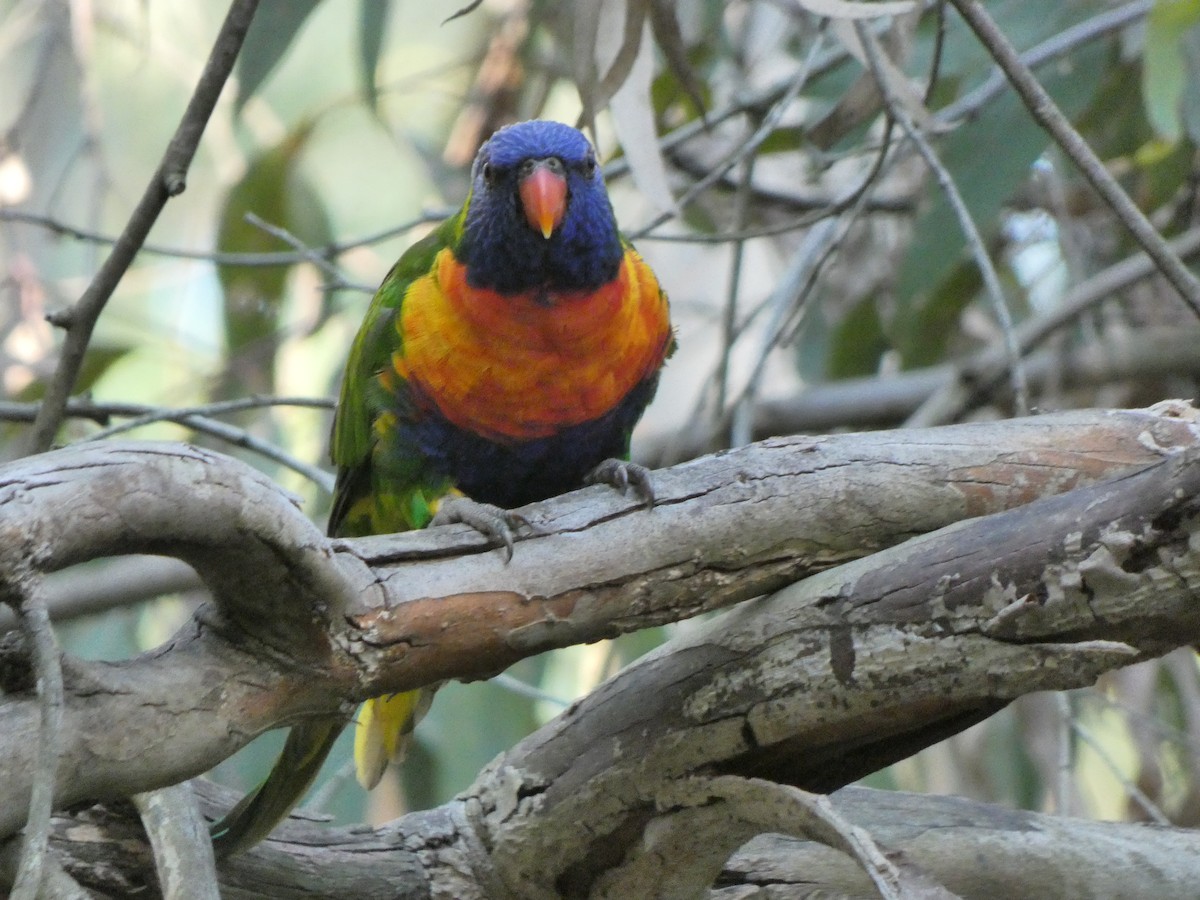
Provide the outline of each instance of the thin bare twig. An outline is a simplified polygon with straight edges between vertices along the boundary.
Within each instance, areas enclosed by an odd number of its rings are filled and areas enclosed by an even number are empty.
[[[639,242],[649,241],[706,244],[722,244],[764,237],[771,237],[803,229],[853,208],[863,211],[891,213],[913,213],[916,207],[915,200],[902,198],[882,199],[865,194],[883,172],[891,144],[892,121],[889,117],[882,140],[875,151],[875,159],[868,173],[858,184],[836,196],[813,201],[809,211],[788,221],[765,226],[705,234],[686,233],[680,234],[647,234],[639,236]],[[796,199],[774,194],[759,186],[751,185],[751,194],[767,203],[794,203]],[[677,154],[672,159],[683,171],[698,175],[700,165],[689,161]]]
[[[57,368],[47,387],[43,403],[28,440],[31,453],[49,449],[62,421],[66,403],[78,376],[96,321],[119,282],[129,267],[167,201],[184,190],[186,173],[205,127],[237,57],[259,0],[234,0],[219,33],[194,93],[154,175],[111,252],[77,303],[65,314],[57,317],[56,323],[66,327],[66,335]]]
[[[764,117],[754,132],[707,175],[691,185],[678,201],[676,210],[663,212],[628,236],[632,239],[636,239],[652,231],[678,215],[700,195],[723,177],[736,166],[750,158],[772,133],[782,117],[802,88],[808,83],[818,59],[824,36],[823,31],[813,43],[800,68],[792,78],[786,88]]]
[[[759,404],[754,416],[752,438],[756,440],[779,434],[818,433],[845,427],[864,428],[894,427],[907,420],[922,403],[956,377],[955,366],[944,364],[894,374],[852,378],[809,387],[793,398],[773,398]],[[1200,328],[1158,327],[1125,332],[1119,330],[1079,347],[1041,349],[1028,356],[1025,364],[1034,390],[1093,388],[1177,377],[1200,376]],[[643,447],[638,461],[655,463],[664,451],[665,442]]]
[[[1054,334],[1078,319],[1102,300],[1159,271],[1154,260],[1146,253],[1139,253],[1122,260],[1069,290],[1058,307],[1050,314],[1023,322],[1017,329],[1017,342],[1023,357],[1039,347]],[[1003,375],[1002,360],[989,348],[957,368],[953,376],[944,382],[905,423],[906,427],[922,427],[954,421],[968,409],[976,397],[992,390]],[[1194,228],[1166,242],[1170,252],[1184,259],[1200,253],[1200,228]]]
[[[945,0],[936,0],[936,9],[935,14],[936,28],[929,72],[926,81],[925,90],[922,97],[922,105],[927,108],[930,106],[939,80],[944,59],[946,30],[946,15]]]
[[[1089,145],[1072,125],[1020,58],[1015,49],[978,0],[950,0],[1005,73],[1036,121],[1047,131],[1152,259],[1185,302],[1200,316],[1200,282],[1168,247],[1164,239],[1110,173]]]
[[[1066,691],[1055,692],[1054,698],[1058,719],[1058,753],[1055,777],[1055,811],[1058,815],[1067,816],[1072,815],[1072,779],[1073,747],[1071,739],[1071,727],[1074,716],[1069,695]]]
[[[136,794],[132,798],[141,818],[153,849],[156,871],[164,900],[220,900],[215,860],[207,826],[200,812],[198,801],[190,783],[185,782],[162,789]]]
[[[741,446],[750,442],[754,407],[771,351],[782,342],[784,333],[805,309],[807,299],[825,262],[830,258],[830,251],[841,243],[857,218],[854,212],[840,219],[827,218],[808,231],[774,290],[770,294],[765,304],[771,313],[754,368],[744,387],[724,415],[721,427],[730,426],[730,446]]]
[[[725,807],[720,815],[734,823],[745,823],[758,827],[764,832],[778,832],[818,842],[850,856],[870,879],[878,895],[886,900],[898,900],[906,895],[901,874],[866,830],[850,823],[837,812],[826,796],[762,779],[726,775],[713,777],[689,777],[676,780],[663,787],[655,798],[656,806],[663,812],[697,812],[718,804]],[[688,818],[675,823],[676,828],[690,826]]]
[[[311,263],[331,279],[324,288],[327,292],[340,289],[350,289],[374,295],[375,288],[369,285],[349,281],[339,269],[329,259],[324,256],[319,248],[310,247],[286,229],[267,222],[252,212],[247,212],[244,217],[248,223],[288,244],[306,261]]]
[[[790,341],[799,327],[807,299],[821,270],[870,201],[870,188],[897,159],[891,140],[893,120],[888,116],[879,150],[869,170],[862,180],[825,209],[806,217],[805,225],[816,226],[806,236],[775,288],[734,330],[734,340],[738,339],[761,312],[769,309],[772,313],[755,365],[745,385],[731,404],[717,410],[718,418],[699,446],[706,446],[709,437],[730,429],[729,445],[738,446],[748,442],[757,395],[771,350]],[[830,219],[847,213],[836,226],[834,234]],[[666,459],[684,458],[673,450],[663,454]],[[683,442],[671,444],[676,450],[684,446]],[[715,383],[715,374],[710,379],[710,384]]]
[[[541,702],[547,703],[559,708],[564,708],[570,705],[570,701],[506,673],[502,673],[492,677],[489,682],[515,695]]]
[[[1030,405],[1028,381],[1016,339],[1014,325],[1000,281],[982,238],[954,180],[902,103],[898,101],[885,73],[880,56],[882,52],[873,34],[856,21],[855,29],[864,50],[868,64],[886,106],[931,170],[954,212],[983,281],[1003,336],[1017,414],[1029,415]]]
[[[178,416],[161,417],[204,433],[260,455],[296,472],[311,481],[327,494],[333,493],[334,477],[331,473],[303,461],[279,447],[253,435],[244,429],[204,416],[187,414]],[[130,429],[120,426],[107,430],[110,434],[115,430],[125,431]],[[99,436],[91,436],[88,440],[96,440]]]
[[[1122,6],[1106,11],[1076,24],[1034,46],[1020,55],[1021,62],[1032,69],[1053,61],[1088,43],[1134,23],[1145,17],[1153,6],[1153,0],[1135,0]],[[935,115],[939,123],[951,123],[976,115],[981,108],[1004,92],[1011,84],[999,67],[993,70],[984,83],[942,109]]]
[[[139,252],[175,258],[208,262],[217,265],[236,267],[278,267],[295,265],[312,259],[312,253],[325,260],[336,258],[349,250],[378,243],[396,237],[422,225],[441,221],[453,214],[455,210],[443,209],[423,212],[413,219],[363,236],[299,251],[259,252],[228,252],[195,250],[148,243],[143,244]],[[0,222],[9,221],[40,227],[59,235],[97,244],[113,245],[120,238],[65,223],[53,217],[20,210],[0,208]]]
[[[1080,723],[1076,717],[1072,716],[1069,719],[1070,730],[1090,746],[1113,776],[1119,781],[1125,791],[1152,821],[1159,825],[1167,826],[1172,824],[1169,818],[1148,795],[1124,774],[1104,745],[1092,732]]]
[[[1019,59],[1029,67],[1035,68],[1052,62],[1081,46],[1134,23],[1145,16],[1152,6],[1151,0],[1135,0],[1123,6],[1106,11],[1071,27],[1022,53]],[[729,241],[775,236],[800,229],[812,224],[821,216],[830,214],[828,201],[814,201],[817,213],[806,213],[791,221],[733,232],[710,234],[646,234],[639,237],[640,241],[692,243],[725,243]],[[949,126],[974,115],[1009,88],[1009,82],[997,68],[983,84],[934,114],[936,124]],[[665,154],[700,133],[700,123],[696,121],[683,126],[663,138],[661,144]],[[871,211],[902,212],[911,208],[911,202],[899,198],[892,200],[873,199]],[[736,105],[723,109],[711,117],[713,121],[722,121],[739,112],[754,108],[764,102],[759,96],[753,102],[745,101],[742,109]],[[671,159],[682,169],[699,177],[698,166],[676,154]],[[623,158],[606,167],[606,177],[622,173],[626,164]],[[787,87],[785,82],[765,92],[764,96],[776,97]],[[824,60],[815,67],[819,73],[833,61]],[[800,198],[778,198],[771,199],[781,202],[794,202]],[[722,176],[722,183],[728,183],[728,176]]]
[[[724,413],[717,429],[729,428],[731,447],[750,443],[756,403],[771,351],[792,341],[802,322],[808,299],[823,268],[870,203],[872,186],[900,157],[891,139],[895,121],[889,113],[885,118],[884,132],[874,161],[863,179],[828,208],[811,217],[814,226],[804,239],[800,248],[774,290],[751,316],[763,309],[771,309],[771,316],[754,367],[739,395]],[[738,329],[739,335],[749,324],[749,318]],[[836,216],[842,216],[837,224],[829,221]]]
[[[135,416],[132,420],[105,428],[84,439],[90,441],[101,440],[158,422],[172,422],[209,435],[260,455],[294,471],[313,482],[327,494],[332,492],[333,475],[298,458],[279,447],[254,436],[244,429],[213,419],[212,415],[262,407],[283,406],[323,409],[333,409],[333,399],[323,398],[253,396],[182,408],[169,408],[152,405],[123,402],[99,402],[83,398],[71,398],[63,414],[103,422],[114,416]],[[42,404],[35,402],[0,402],[0,421],[34,421]]]
[[[745,244],[744,240],[734,240],[733,252],[727,286],[725,306],[722,315],[722,348],[716,374],[716,399],[714,411],[719,419],[725,405],[728,388],[729,364],[736,336],[737,309]],[[745,227],[754,168],[758,155],[750,155],[742,166],[739,185],[735,198],[733,224],[735,229],[741,229]]]
[[[883,426],[905,421],[910,428],[954,421],[980,397],[995,389],[1007,371],[1005,351],[991,345],[956,364],[943,364],[888,376],[863,377],[811,386],[794,399],[769,400],[754,416],[753,438],[787,433],[825,431],[849,424],[857,426]],[[1121,379],[1158,377],[1171,371],[1187,372],[1195,339],[1188,330],[1177,330],[1171,335],[1153,330],[1134,332],[1123,341],[1102,342],[1089,352],[1096,362],[1088,366],[1079,355],[1048,354],[1031,358],[1026,371],[1036,382],[1045,380],[1047,371],[1067,372],[1068,383],[1099,384]],[[1147,254],[1137,251],[1070,289],[1053,313],[1022,322],[1016,331],[1023,357],[1034,353],[1050,338],[1079,319],[1101,302],[1158,272]],[[688,458],[708,448],[706,431],[703,439],[693,434],[676,433],[671,439],[642,445],[639,459],[646,464]],[[1169,246],[1185,260],[1200,254],[1200,227],[1173,238]]]
[[[204,591],[204,585],[191,567],[175,559],[152,556],[127,556],[113,558],[99,564],[53,573],[46,578],[44,593],[51,622],[56,623],[98,614],[116,608],[129,606],[168,594]],[[19,626],[15,613],[0,604],[0,635]]]
[[[327,494],[332,493],[334,478],[330,473],[306,462],[269,442],[254,436],[244,429],[209,417],[205,412],[227,412],[256,407],[282,405],[330,408],[333,401],[305,398],[268,398],[252,397],[214,403],[189,409],[168,409],[148,407],[151,411],[128,422],[109,427],[87,437],[88,441],[100,440],[160,421],[170,421],[209,435],[260,455],[296,472],[314,483]]]
[[[61,728],[64,697],[63,680],[59,655],[42,589],[42,577],[28,571],[20,586],[22,591],[19,613],[23,629],[30,645],[40,711],[37,754],[20,861],[11,896],[15,900],[34,900],[41,896],[45,862],[47,857],[59,756],[58,736]]]
[[[336,403],[332,398],[310,397],[281,397],[257,395],[182,408],[174,408],[120,401],[99,401],[83,397],[70,398],[64,414],[69,417],[88,419],[105,425],[111,418],[133,416],[135,420],[109,428],[104,432],[92,435],[91,439],[106,437],[159,421],[180,421],[190,416],[210,416],[250,409],[281,406],[321,409],[333,409]],[[33,422],[41,406],[41,402],[0,401],[0,421]]]

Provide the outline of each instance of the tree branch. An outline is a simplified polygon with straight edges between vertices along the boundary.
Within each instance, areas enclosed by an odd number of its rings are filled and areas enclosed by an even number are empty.
[[[1053,138],[1146,252],[1185,302],[1200,317],[1200,282],[1168,247],[1162,237],[1106,168],[1089,145],[1075,129],[1020,58],[1016,50],[988,14],[979,0],[950,0],[1009,79],[1034,118]]]
[[[654,477],[660,504],[650,512],[599,486],[527,509],[540,531],[522,541],[510,566],[477,533],[461,526],[349,541],[329,541],[264,476],[218,454],[179,445],[111,444],[70,448],[11,464],[0,483],[0,599],[12,597],[11,574],[24,564],[46,573],[93,558],[131,552],[173,556],[193,566],[215,597],[169,644],[122,664],[64,660],[67,687],[55,805],[123,796],[173,783],[204,771],[265,730],[315,716],[345,713],[360,699],[453,677],[483,678],[527,655],[695,615],[781,588],[799,578],[969,516],[985,515],[1134,466],[1146,466],[1171,449],[1196,445],[1191,423],[1164,413],[1079,413],[933,430],[772,441],[664,470]],[[28,804],[38,712],[18,678],[0,706],[0,835],[19,827]],[[0,658],[0,674],[26,671]]]
[[[924,403],[957,380],[963,370],[987,372],[981,383],[970,382],[950,400],[956,409],[961,396],[990,397],[990,391],[1005,389],[1005,385],[992,383],[990,363],[998,358],[994,352],[984,351],[961,365],[946,364],[904,371],[884,376],[846,379],[812,386],[793,396],[762,400],[755,413],[754,438],[760,440],[771,435],[827,431],[835,428],[894,427],[912,416]],[[1044,348],[1027,357],[1026,368],[1032,388],[1063,391],[1176,377],[1200,376],[1200,329],[1166,326],[1126,331],[1115,329],[1078,347]],[[955,409],[939,404],[937,412],[953,413]]]
[[[498,759],[465,796],[476,801],[493,862],[524,896],[542,896],[556,884],[591,885],[639,843],[659,785],[700,770],[771,779],[813,790],[832,790],[980,720],[1027,692],[1089,685],[1101,673],[1200,640],[1200,453],[1193,448],[1149,468],[1006,512],[954,525],[819,575],[693,628],[632,664],[560,717]]]
[[[1080,897],[1119,896],[1187,896],[1200,870],[1195,854],[1200,847],[1200,836],[1193,830],[1085,820],[1005,808],[957,798],[848,787],[830,796],[833,806],[845,818],[870,832],[896,862],[913,864],[962,897],[1036,896],[1041,900],[1073,900]],[[775,835],[763,835],[743,847],[726,865],[721,884],[770,884],[783,893],[790,889],[802,892],[818,885],[834,896],[866,896],[872,888],[864,875],[848,858],[810,843]]]
[[[136,795],[132,798],[141,818],[154,852],[157,876],[165,900],[220,900],[212,845],[194,793],[189,785],[182,784]]]
[[[523,541],[509,566],[475,534],[456,527],[350,541],[327,541],[265,478],[219,455],[173,445],[121,445],[69,449],[12,464],[0,480],[0,575],[23,561],[41,572],[121,548],[167,552],[192,564],[216,597],[170,644],[123,664],[64,660],[67,689],[56,805],[123,796],[197,773],[266,727],[339,711],[361,697],[449,677],[479,677],[523,655],[679,618],[785,588],[695,627],[629,667],[487,768],[469,792],[445,807],[407,817],[373,843],[412,884],[472,898],[495,882],[521,897],[584,895],[636,845],[674,779],[700,773],[762,778],[817,790],[831,789],[980,719],[1028,691],[1088,684],[1101,672],[1199,639],[1200,543],[1200,447],[1191,410],[1177,405],[1159,413],[1079,413],[929,430],[768,442],[656,473],[659,506],[647,513],[610,490],[594,488],[528,508],[540,531]],[[11,834],[27,804],[37,710],[19,650],[0,651],[0,833]],[[300,880],[287,862],[296,831],[286,830],[243,864]],[[338,854],[308,824],[304,871]],[[405,851],[425,840],[438,847],[404,863]],[[1087,488],[1078,485],[1131,466],[1143,467]]]
[[[186,173],[205,127],[239,52],[259,0],[234,0],[226,17],[193,95],[158,168],[108,257],[70,313],[56,317],[67,331],[57,369],[46,390],[42,405],[29,437],[31,452],[40,452],[50,447],[61,423],[64,409],[77,377],[96,322],[105,305],[139,250],[167,200],[184,190]]]
[[[657,814],[655,824],[628,860],[605,875],[590,895],[599,898],[645,897],[649,900],[686,900],[702,896],[737,849],[759,833],[776,833],[805,838],[838,850],[855,860],[868,875],[879,897],[891,900],[914,896],[906,892],[905,875],[887,859],[868,833],[846,822],[825,797],[759,779],[720,776],[713,778],[685,778],[669,784],[656,798]]]
[[[228,252],[172,247],[146,243],[141,246],[140,252],[181,259],[198,260],[222,266],[254,268],[287,267],[313,260],[314,255],[323,260],[333,259],[353,249],[379,243],[402,235],[424,224],[439,223],[454,214],[456,210],[447,208],[429,210],[406,222],[356,238],[351,238],[302,250],[267,252]],[[9,208],[0,208],[0,222],[15,222],[43,228],[59,235],[90,243],[114,245],[120,238],[65,223],[53,217]]]
[[[855,826],[868,831],[901,867],[915,867],[963,897],[1036,896],[1041,900],[1077,900],[1082,896],[1188,896],[1200,878],[1200,833],[1193,829],[1094,821],[1011,809],[959,798],[847,787],[829,796],[835,812]],[[462,885],[458,900],[480,897],[479,883],[471,881],[469,869],[455,882],[446,870],[464,818],[442,809],[411,815],[377,829],[323,827],[293,820],[280,837],[223,863],[219,874],[225,898],[284,896],[295,898],[429,897],[431,883],[448,890]],[[810,895],[823,889],[832,896],[869,896],[873,888],[866,873],[848,857],[818,843],[776,834],[763,834],[744,844],[726,863],[710,900],[722,900],[738,889],[761,889],[765,885]],[[68,859],[80,881],[111,896],[128,896],[152,879],[152,864],[135,817],[98,806],[82,816],[56,818],[53,846],[60,858]],[[234,793],[200,780],[194,784],[210,816],[231,805]],[[424,859],[444,877],[433,879]]]
[[[22,850],[12,893],[14,900],[34,900],[42,894],[46,880],[48,845],[55,792],[55,780],[59,758],[58,733],[63,720],[64,688],[58,648],[50,623],[39,575],[18,569],[14,581],[21,594],[17,608],[28,643],[35,677],[39,720],[34,749],[36,765],[33,772],[28,811],[22,842]]]

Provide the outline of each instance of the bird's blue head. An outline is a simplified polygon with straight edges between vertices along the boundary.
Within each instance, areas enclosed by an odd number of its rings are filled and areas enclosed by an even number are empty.
[[[509,294],[532,290],[563,291],[589,290],[610,282],[618,273],[623,253],[615,219],[592,146],[579,130],[559,123],[534,119],[498,130],[480,149],[472,168],[472,185],[461,242],[455,254],[466,267],[469,284]]]

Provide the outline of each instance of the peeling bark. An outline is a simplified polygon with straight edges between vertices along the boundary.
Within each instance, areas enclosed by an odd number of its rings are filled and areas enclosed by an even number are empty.
[[[1035,897],[1040,900],[1191,896],[1200,877],[1200,833],[1190,829],[1084,820],[1011,809],[962,799],[848,787],[829,795],[834,811],[856,826],[865,829],[912,878],[919,874],[963,897],[978,900]],[[376,829],[335,829],[293,819],[274,840],[222,864],[221,889],[224,900],[342,898],[491,898],[507,896],[491,870],[475,873],[482,847],[473,854],[464,851],[466,814],[452,805],[415,815]],[[746,842],[726,862],[709,897],[715,900],[767,897],[799,900],[816,896],[873,897],[870,881],[854,861],[819,842],[765,833]],[[132,809],[97,807],[77,816],[56,818],[53,847],[78,882],[113,896],[154,896],[153,863]],[[228,806],[233,794],[204,781],[195,786],[210,812]],[[706,841],[710,835],[696,828],[694,842]]]
[[[1024,692],[1088,684],[1105,671],[1200,639],[1197,495],[1200,491],[1200,452],[1189,409],[1178,405],[1147,412],[1092,412],[903,432],[769,441],[655,473],[659,505],[649,513],[604,487],[589,489],[525,509],[539,531],[521,541],[512,564],[461,526],[361,540],[328,541],[275,486],[228,458],[177,444],[90,445],[32,458],[0,471],[0,598],[11,600],[13,572],[49,573],[90,558],[125,553],[171,555],[193,566],[214,597],[171,642],[133,660],[110,664],[63,659],[66,692],[56,804],[115,799],[193,777],[268,728],[336,711],[364,697],[452,677],[481,678],[525,656],[746,602],[635,663],[486,769],[463,799],[374,833],[357,853],[381,853],[409,880],[388,896],[587,896],[638,847],[675,779],[694,774],[752,776],[818,790],[830,790],[985,717]],[[28,799],[38,715],[20,642],[0,645],[0,836],[19,828]],[[311,896],[313,852],[342,872],[337,895],[370,894],[333,847],[299,850],[285,841],[269,843],[223,869],[223,877],[296,877],[271,896]]]
[[[986,518],[960,523],[816,576],[707,622],[635,662],[504,756],[476,786],[493,853],[504,871],[521,872],[519,893],[535,898],[561,891],[580,895],[634,847],[665,783],[697,771],[761,777],[814,790],[833,790],[987,716],[1026,692],[1086,686],[1104,672],[1200,640],[1200,455],[1190,450],[1147,469]]]

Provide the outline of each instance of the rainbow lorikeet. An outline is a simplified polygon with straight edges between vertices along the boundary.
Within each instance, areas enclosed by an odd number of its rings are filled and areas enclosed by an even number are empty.
[[[529,121],[502,129],[481,147],[473,166],[471,190],[461,211],[403,254],[377,292],[352,347],[333,429],[332,454],[338,473],[329,531],[334,536],[358,536],[422,528],[433,519],[465,521],[511,546],[511,531],[525,522],[506,509],[561,494],[592,480],[638,484],[652,501],[643,469],[613,460],[628,458],[631,431],[654,393],[661,367],[674,348],[667,300],[650,268],[619,233],[593,149],[578,129],[547,121]],[[218,854],[234,852],[260,840],[287,814],[309,786],[346,721],[335,718],[295,726],[269,779],[212,828]],[[355,753],[359,779],[367,788],[377,783],[432,697],[432,688],[368,700],[358,716]]]

